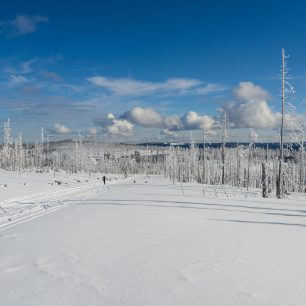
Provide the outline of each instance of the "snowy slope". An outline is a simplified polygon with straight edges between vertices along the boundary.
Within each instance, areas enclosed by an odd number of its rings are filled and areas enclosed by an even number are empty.
[[[96,186],[95,192],[90,193],[53,212],[17,225],[0,229],[0,291],[1,305],[279,305],[305,305],[306,297],[306,205],[305,196],[283,200],[269,199],[264,200],[255,196],[255,192],[232,192],[206,187],[204,198],[201,185],[193,184],[173,185],[161,178],[149,178],[137,177],[135,184],[131,179],[111,185],[109,189]]]
[[[45,172],[41,173],[5,171],[0,169],[0,192],[1,196],[0,203],[0,229],[20,222],[59,208],[77,200],[85,198],[96,193],[96,189],[102,187],[102,175],[71,174],[64,172]],[[121,179],[116,176],[108,176],[109,184],[117,183]]]

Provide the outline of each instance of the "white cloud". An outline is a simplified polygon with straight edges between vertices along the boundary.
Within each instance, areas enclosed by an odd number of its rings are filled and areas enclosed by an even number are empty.
[[[26,61],[21,64],[21,68],[19,73],[24,74],[28,74],[32,72],[33,70],[32,66],[36,61],[37,63],[37,59],[31,59],[33,60]]]
[[[270,97],[266,90],[250,82],[241,82],[238,87],[234,89],[234,96],[241,101],[237,101],[226,103],[221,110],[227,112],[230,121],[234,126],[236,128],[245,128],[251,126],[255,128],[275,128],[279,126],[280,122],[280,113],[274,112],[268,104],[267,99]]]
[[[205,128],[206,129],[211,129],[213,126],[215,122],[216,121],[212,118],[206,115],[202,116],[199,115],[195,112],[191,111],[185,114],[181,117],[181,121],[183,125],[185,130],[194,130],[203,129],[203,125]]]
[[[63,125],[59,123],[55,123],[53,127],[53,128],[50,129],[51,132],[55,134],[68,134],[72,132],[72,130],[64,125]]]
[[[31,60],[30,60],[22,62],[21,63],[18,67],[7,67],[5,70],[6,73],[13,74],[28,74],[33,72],[33,68],[32,65],[37,62],[37,59],[33,59]]]
[[[161,114],[150,108],[149,108],[136,107],[131,110],[124,113],[121,117],[125,119],[127,119],[131,122],[145,127],[161,127],[163,124],[163,118]]]
[[[49,72],[51,71],[46,70],[46,66],[52,65],[53,64],[61,59],[61,57],[57,56],[52,56],[54,57],[44,58],[38,58],[38,57],[23,61],[19,63],[11,59],[7,59],[3,61],[3,65],[5,65],[4,71],[8,74],[19,74],[24,75],[41,73],[44,77],[48,79],[52,79],[57,81],[62,80],[60,76],[54,72]]]
[[[114,135],[120,135],[125,136],[132,135],[133,129],[133,124],[127,120],[117,119],[115,117],[112,113],[108,113],[105,117],[97,118],[94,119],[95,124],[102,126],[109,134]]]
[[[176,133],[173,131],[171,131],[167,129],[163,129],[160,133],[162,135],[168,138],[176,138],[178,137],[177,133]]]
[[[28,82],[28,79],[21,75],[10,75],[9,78],[8,85],[13,86],[23,84]]]
[[[88,79],[91,83],[96,85],[107,89],[113,93],[119,95],[141,95],[151,93],[155,91],[157,87],[153,84],[155,83],[137,81],[132,79],[127,78],[113,79],[100,76],[101,77],[92,77]]]
[[[255,128],[276,128],[280,123],[280,113],[273,112],[273,111],[268,105],[267,101],[263,100],[263,101],[256,102],[252,101],[243,103],[233,102],[228,103],[223,107],[223,111],[226,111],[229,117],[231,123],[233,123],[235,128],[245,128],[251,126]]]
[[[154,94],[173,94],[180,95],[188,93],[192,95],[196,94],[201,95],[208,94],[214,92],[223,91],[227,89],[227,87],[216,84],[208,84],[204,85],[201,81],[196,79],[180,78],[173,78],[169,79],[164,82],[154,82],[142,81],[129,78],[109,78],[102,76],[97,76],[95,77],[88,78],[88,81],[93,84],[108,90],[112,93],[116,95],[125,96],[140,96]]]
[[[212,93],[221,92],[229,89],[229,87],[227,86],[211,83],[209,83],[204,86],[203,86],[196,88],[196,92],[197,94],[206,95]]]
[[[238,86],[233,90],[233,92],[236,98],[242,100],[249,102],[250,101],[260,101],[269,99],[269,95],[268,92],[259,86],[254,84],[251,82],[240,82]]]
[[[192,130],[198,130],[203,128],[203,124],[206,129],[211,129],[215,123],[214,119],[206,115],[203,116],[199,115],[195,112],[191,111],[187,113],[180,117],[176,115],[172,115],[168,116],[162,114],[150,108],[135,107],[131,110],[124,113],[119,118],[124,119],[136,125],[144,127],[161,128],[169,131]]]
[[[177,78],[171,78],[173,79],[168,79],[166,82],[162,83],[159,84],[160,88],[167,91],[168,90],[176,90],[183,91],[192,88],[201,84],[201,81],[195,79]]]
[[[114,135],[126,135],[124,136],[132,135],[133,128],[133,124],[132,124],[125,120],[116,120],[115,118],[112,125],[106,127],[107,130],[109,134]]]
[[[98,86],[103,87],[109,90],[113,93],[119,95],[145,95],[160,92],[179,91],[183,91],[191,88],[200,84],[200,81],[193,79],[186,79],[180,78],[170,79],[165,82],[154,82],[140,81],[128,78],[117,78],[119,79],[108,78],[101,76],[96,77],[92,77],[88,79],[92,83]]]
[[[37,30],[37,24],[42,23],[48,22],[48,18],[44,16],[35,16],[21,15],[17,15],[15,19],[6,21],[2,21],[0,24],[0,28],[2,32],[10,36],[16,36],[23,35],[36,32]]]
[[[164,127],[170,130],[174,130],[177,131],[183,129],[183,126],[180,117],[179,117],[176,115],[173,115],[169,116],[163,116],[163,127]]]

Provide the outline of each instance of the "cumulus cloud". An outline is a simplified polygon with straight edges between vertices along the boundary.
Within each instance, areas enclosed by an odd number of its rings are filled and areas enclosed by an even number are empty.
[[[223,111],[226,111],[228,115],[231,122],[237,128],[243,128],[251,126],[255,128],[274,128],[278,126],[280,122],[280,113],[275,113],[268,105],[267,101],[263,100],[264,101],[254,102],[252,101],[243,103],[233,102],[228,103],[223,107]]]
[[[180,117],[176,115],[171,115],[169,116],[163,116],[163,127],[168,129],[169,130],[176,131],[184,129],[184,127],[183,125]]]
[[[5,21],[0,22],[0,28],[2,32],[10,36],[18,36],[36,32],[37,30],[37,25],[40,23],[44,23],[48,22],[48,18],[44,16],[35,16],[21,15],[17,15],[15,19],[11,20]]]
[[[163,118],[161,114],[150,108],[149,108],[136,107],[131,110],[126,112],[122,115],[121,114],[121,118],[126,119],[133,123],[146,127],[162,127],[163,125]]]
[[[279,125],[280,121],[280,113],[274,112],[267,102],[269,95],[266,90],[250,82],[241,82],[238,86],[233,92],[238,101],[234,101],[226,103],[223,107],[222,111],[227,113],[230,121],[235,128],[245,128],[251,126],[255,128],[275,128]]]
[[[176,115],[169,115],[171,116],[164,115],[150,108],[135,107],[131,110],[127,111],[117,118],[112,113],[108,113],[107,115],[93,119],[95,124],[101,126],[108,134],[115,135],[132,135],[134,125],[147,128],[161,128],[161,135],[168,137],[177,137],[176,132],[187,130],[196,130],[203,129],[203,125],[207,129],[211,129],[215,123],[214,119],[206,115],[202,116],[196,113],[191,111],[180,117]]]
[[[160,133],[163,137],[164,136],[168,138],[174,138],[178,137],[177,133],[176,133],[173,131],[171,131],[167,129],[163,129],[163,131],[162,129]]]
[[[254,84],[251,82],[240,82],[238,86],[233,90],[234,95],[237,99],[247,101],[247,102],[252,101],[260,101],[269,99],[269,95],[268,92],[259,86]]]
[[[72,132],[72,130],[64,125],[63,125],[59,123],[55,123],[53,127],[49,130],[54,134],[68,134]]]
[[[203,129],[204,126],[205,128],[206,129],[211,129],[213,126],[215,122],[216,121],[212,118],[206,115],[202,116],[198,115],[196,112],[190,111],[182,116],[181,119],[182,124],[186,130],[194,130]]]
[[[87,79],[90,83],[105,89],[116,95],[125,96],[141,96],[153,94],[177,94],[179,95],[188,93],[191,94],[205,95],[214,92],[223,91],[227,89],[227,87],[216,84],[203,84],[200,80],[196,79],[182,78],[173,78],[169,79],[164,82],[152,82],[136,80],[131,78],[109,78],[102,76],[98,76],[94,77],[91,77]]]
[[[196,113],[191,111],[186,113],[180,117],[176,115],[164,115],[150,108],[136,107],[124,113],[119,117],[123,121],[128,122],[134,125],[149,128],[159,128],[164,130],[164,134],[178,131],[189,130],[196,130],[203,129],[203,125],[207,129],[211,129],[215,123],[214,119],[206,115],[202,116]],[[109,119],[107,117],[99,118],[99,124],[103,126],[108,126]]]
[[[133,124],[127,120],[117,119],[115,117],[112,113],[108,113],[106,116],[98,118],[94,118],[94,123],[104,128],[109,134],[114,135],[119,135],[124,136],[131,135],[133,131]]]

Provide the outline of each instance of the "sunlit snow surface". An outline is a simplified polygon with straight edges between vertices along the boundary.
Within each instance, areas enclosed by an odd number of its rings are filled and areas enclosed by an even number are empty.
[[[23,174],[1,171],[0,186],[1,198],[0,229],[0,305],[208,305],[306,305],[306,197],[293,195],[283,200],[260,198],[260,191],[231,190],[227,188],[204,187],[198,184],[172,184],[160,177],[147,178],[140,176],[133,178],[113,180],[104,187],[98,175],[90,176],[75,174],[56,173],[56,179],[61,180],[61,185],[54,184],[53,173],[29,173]]]

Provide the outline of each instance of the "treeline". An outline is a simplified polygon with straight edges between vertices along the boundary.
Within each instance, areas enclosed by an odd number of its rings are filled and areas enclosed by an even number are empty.
[[[5,169],[19,171],[31,170],[38,171],[58,171],[94,173],[105,173],[120,174],[126,177],[131,174],[162,175],[170,179],[173,183],[180,182],[197,182],[203,184],[219,185],[223,184],[234,187],[251,188],[262,188],[263,196],[267,197],[275,194],[279,169],[279,149],[275,149],[258,147],[253,143],[228,148],[225,144],[215,148],[207,146],[198,147],[192,144],[188,147],[173,146],[167,147],[112,144],[103,143],[99,141],[84,141],[80,139],[73,142],[48,143],[44,138],[32,145],[23,144],[21,135],[15,139],[11,138],[6,125],[6,135],[4,144],[0,149],[0,166]],[[284,149],[284,155],[282,165],[282,182],[281,186],[284,196],[292,192],[305,192],[305,156],[303,147],[295,148],[287,145]]]

